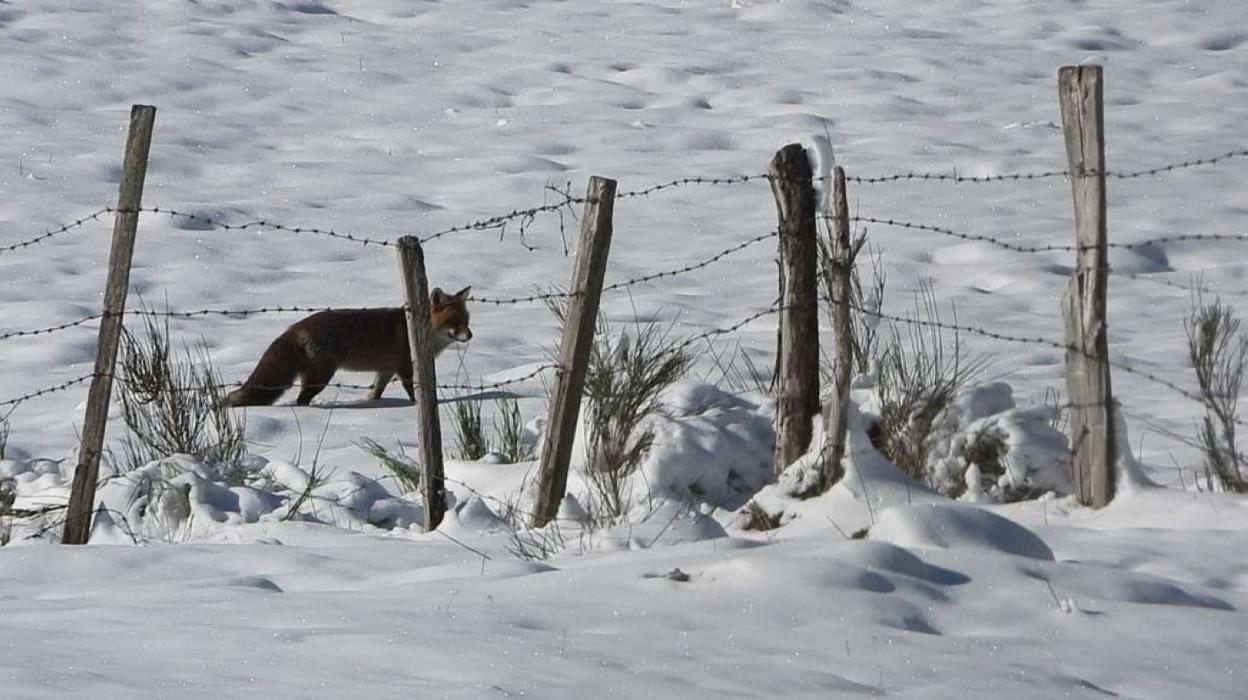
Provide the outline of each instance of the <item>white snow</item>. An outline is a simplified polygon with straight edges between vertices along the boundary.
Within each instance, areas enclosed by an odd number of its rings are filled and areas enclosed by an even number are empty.
[[[870,447],[870,382],[856,389],[845,478],[825,496],[802,501],[789,496],[813,474],[814,452],[769,486],[772,402],[748,387],[726,385],[715,360],[746,354],[759,369],[774,364],[775,317],[766,315],[717,340],[688,379],[666,393],[626,520],[594,528],[589,486],[575,473],[555,527],[516,533],[532,504],[535,462],[447,461],[451,510],[439,532],[421,533],[424,507],[354,443],[364,437],[414,453],[415,416],[396,386],[375,403],[360,389],[326,390],[313,408],[248,408],[249,479],[176,455],[121,476],[106,466],[92,546],[62,548],[23,523],[0,553],[0,696],[7,698],[268,697],[640,697],[1240,697],[1248,637],[1248,501],[1206,490],[1194,437],[1199,406],[1141,374],[1114,371],[1122,418],[1119,498],[1098,512],[1051,493],[1024,502],[996,504],[1005,488],[1069,489],[1065,442],[1046,404],[1064,392],[1062,350],[968,335],[961,340],[988,365],[945,418],[948,451],[933,456],[946,475],[976,476],[965,449],[982,432],[1009,446],[1003,477],[953,502],[901,473]],[[143,215],[129,301],[180,310],[399,304],[402,295],[394,251],[266,226],[223,228],[261,221],[389,240],[561,201],[547,186],[581,195],[589,174],[617,178],[624,192],[682,178],[760,175],[783,144],[811,144],[824,175],[834,160],[852,177],[915,171],[980,176],[1065,169],[1055,78],[1060,65],[1104,65],[1108,167],[1130,171],[1244,148],[1248,108],[1248,6],[1241,0],[1094,0],[1076,3],[933,0],[460,1],[410,0],[0,0],[0,249],[115,204],[129,105],[158,106],[144,205],[198,216]],[[1060,301],[1074,258],[1067,250],[1023,255],[979,242],[874,224],[866,227],[889,276],[884,312],[910,314],[920,278],[928,279],[947,319],[1018,337],[1061,339]],[[1245,297],[1243,241],[1168,242],[1111,252],[1110,343],[1116,361],[1190,389],[1183,324],[1195,280],[1236,304]],[[675,187],[618,201],[608,283],[692,264],[775,227],[774,201],[765,179]],[[928,224],[1032,247],[1074,243],[1069,183],[1052,178],[981,185],[912,181],[850,186],[850,214]],[[580,221],[577,207],[499,229],[456,231],[426,243],[431,285],[487,297],[526,296],[569,281]],[[0,256],[0,334],[53,326],[99,313],[112,226],[108,216]],[[698,271],[604,295],[603,313],[612,325],[654,319],[679,338],[733,325],[776,300],[775,243],[761,242]],[[1187,234],[1244,235],[1248,158],[1109,183],[1111,239],[1119,243]],[[85,384],[17,405],[0,474],[27,510],[65,501],[76,460]],[[560,328],[542,304],[472,305],[474,339],[438,359],[442,382],[472,384],[521,378],[548,363]],[[97,323],[0,342],[0,402],[91,373]],[[171,320],[175,341],[203,339],[226,381],[240,381],[295,313]],[[541,377],[489,393],[519,398],[530,448],[544,430],[547,390]],[[775,531],[742,530],[749,498],[783,519]],[[116,409],[107,435],[114,450],[124,429]],[[372,377],[343,372],[336,380],[365,385]],[[537,548],[552,556],[537,562],[515,556]]]

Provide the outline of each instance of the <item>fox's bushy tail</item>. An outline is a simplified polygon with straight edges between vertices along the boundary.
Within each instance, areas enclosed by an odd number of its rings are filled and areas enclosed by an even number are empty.
[[[289,388],[305,363],[306,358],[302,345],[288,333],[284,333],[272,342],[262,356],[254,370],[240,388],[227,395],[224,400],[225,405],[238,407],[243,406],[271,405]]]

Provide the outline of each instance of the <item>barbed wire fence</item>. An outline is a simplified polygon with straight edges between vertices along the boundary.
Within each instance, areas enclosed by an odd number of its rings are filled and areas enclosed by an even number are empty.
[[[267,229],[289,233],[317,235],[366,246],[395,247],[394,241],[310,226],[293,226],[263,218],[238,224],[168,208],[152,207],[139,209],[139,213],[160,214],[196,221],[224,231]],[[1070,244],[1026,245],[987,235],[958,231],[948,227],[880,217],[859,215],[850,217],[850,223],[879,225],[987,244],[1015,253],[1078,252],[1088,248]],[[273,314],[310,314],[338,308],[330,306],[276,305],[251,308],[210,308],[179,311],[127,310],[123,315],[184,319],[212,316],[237,319]],[[938,173],[901,173],[888,176],[846,177],[850,183],[875,184],[915,180],[964,184],[984,184],[1035,180],[1048,177],[1069,177],[1069,170],[970,177]],[[617,291],[702,270],[738,252],[779,236],[774,230],[745,239],[699,261],[605,285],[602,292]],[[451,227],[421,239],[428,241],[458,232],[502,230],[512,221],[520,228],[531,226],[534,215],[545,212],[564,212],[570,205],[587,201],[582,197],[567,197],[558,204],[536,206]],[[1226,234],[1177,234],[1126,242],[1108,242],[1109,248],[1136,249],[1178,242],[1248,242],[1248,232]],[[0,255],[22,250],[70,232],[121,210],[106,206],[86,216],[36,236],[0,248]],[[618,193],[617,198],[643,197],[675,187],[697,184],[707,185],[732,184],[769,179],[768,175],[717,178],[711,177],[682,178],[638,190]],[[1233,158],[1248,156],[1248,151],[1237,150],[1213,157],[1196,159],[1144,170],[1105,173],[1114,178],[1137,178],[1217,163]],[[0,341],[51,334],[91,324],[111,315],[104,311],[45,327],[0,331]],[[557,291],[507,297],[471,296],[467,299],[474,303],[500,306],[564,300],[577,296],[575,292]],[[1123,277],[1164,285],[1181,291],[1233,295],[1248,293],[1193,285],[1183,285],[1142,274],[1122,273]],[[1055,349],[1069,349],[1064,343],[1043,339],[1020,339],[969,326],[947,328],[998,339],[1029,342]],[[0,401],[0,405],[11,405],[76,385],[93,375],[88,375],[67,386],[58,385],[26,395]],[[531,378],[527,377],[489,384],[441,384],[438,388],[455,390],[499,388]],[[857,312],[872,314],[894,323],[923,324],[927,321],[857,308]],[[346,388],[370,388],[366,385],[329,384]],[[774,306],[761,314],[778,313],[779,308]],[[760,314],[752,314],[745,321],[759,319]],[[693,342],[705,339],[698,335]]]
[[[298,235],[314,235],[365,246],[394,247],[395,241],[313,226],[290,225],[262,218],[237,224],[165,207],[144,207],[140,213],[184,218],[224,231],[266,229]],[[928,233],[990,245],[1016,253],[1078,252],[1086,248],[1071,244],[1026,245],[988,235],[958,231],[948,227],[858,214],[849,218],[851,223],[887,226],[911,232]],[[535,217],[543,213],[560,213],[566,216],[571,205],[586,202],[585,198],[564,195],[557,204],[544,204],[451,227],[422,238],[427,241],[469,231],[502,231],[514,223],[516,230],[530,228]],[[213,317],[240,319],[269,314],[310,314],[337,308],[330,306],[277,305],[252,308],[211,308],[187,310],[126,310],[125,316],[182,319]],[[848,182],[867,185],[911,181],[986,184],[1027,181],[1052,177],[1069,177],[1069,170],[972,177],[946,173],[899,173],[887,176],[847,177]],[[605,285],[602,292],[617,291],[702,270],[741,251],[779,236],[774,230],[745,239],[699,261]],[[771,179],[767,174],[754,176],[682,178],[617,194],[617,199],[643,197],[681,186],[738,184]],[[0,255],[24,250],[120,212],[115,207],[104,207],[55,229],[0,247]],[[1121,179],[1145,177],[1205,166],[1248,156],[1247,150],[1232,150],[1217,156],[1194,159],[1142,170],[1105,172],[1107,176]],[[1132,241],[1107,243],[1110,248],[1135,249],[1177,242],[1248,242],[1248,232],[1223,234],[1177,234]],[[52,334],[92,324],[109,316],[105,311],[48,326],[0,332],[0,341]],[[499,297],[472,295],[469,302],[496,306],[538,303],[573,298],[576,292],[556,291],[517,296]],[[946,325],[945,330],[964,332],[993,339],[1033,344],[1060,350],[1070,349],[1065,342],[1041,338],[1021,338],[971,326]],[[483,391],[522,383],[558,366],[550,362],[521,377],[498,382],[474,384],[439,384],[440,390]],[[13,406],[35,398],[70,389],[92,379],[90,374],[0,401],[0,406]],[[1125,273],[1121,276],[1163,285],[1188,293],[1200,291],[1214,294],[1243,295],[1247,292],[1181,284],[1140,274]],[[736,323],[690,339],[682,344],[689,347],[711,336],[722,335],[756,319],[781,311],[776,305]],[[932,322],[859,307],[854,310],[899,324],[928,325]],[[350,389],[368,389],[370,385],[331,383],[326,386]],[[1170,389],[1195,401],[1195,395],[1172,384]],[[237,381],[217,388],[242,386]]]
[[[342,243],[396,249],[398,241],[318,226],[289,224],[269,219],[250,219],[240,223],[170,207],[104,207],[57,227],[0,247],[0,256],[25,253],[62,236],[79,235],[90,224],[121,215],[171,217],[223,232],[257,230],[318,237]],[[1071,169],[968,176],[953,172],[911,172],[845,177],[846,182],[865,188],[901,183],[928,182],[965,186],[1023,183],[1056,178],[1105,178],[1123,180],[1171,175],[1178,172],[1248,159],[1248,149],[1232,149],[1219,154],[1134,170]],[[553,217],[567,251],[566,221],[578,219],[574,207],[602,204],[590,196],[572,196],[570,188],[546,187],[547,200],[535,206],[473,220],[419,237],[420,244],[429,244],[453,236],[475,232],[497,232],[501,241],[511,234],[526,248],[531,247],[525,237],[542,217]],[[174,319],[241,319],[270,314],[309,314],[331,310],[331,306],[277,305],[252,308],[212,308],[181,310],[140,309],[92,314],[37,328],[0,331],[0,343],[73,331],[116,316]],[[1032,245],[939,225],[877,216],[858,215],[847,218],[850,224],[881,226],[912,234],[929,234],[993,246],[1016,254],[1067,253],[1083,254],[1099,247],[1077,243]],[[1029,337],[966,324],[951,323],[887,312],[852,302],[852,312],[900,326],[935,328],[1005,342],[1087,355],[1087,351],[1066,338]],[[777,239],[783,251],[784,221],[779,229],[758,233],[691,262],[603,285],[593,293],[628,292],[636,287],[699,272],[768,240]],[[615,191],[612,200],[646,199],[675,189],[694,187],[727,187],[766,182],[774,189],[784,177],[773,172],[751,175],[682,177],[632,190]],[[851,304],[850,300],[813,296],[799,304],[776,300],[740,319],[678,341],[672,349],[680,352],[734,333],[762,318],[785,314],[808,305]],[[438,383],[440,391],[482,394],[540,380],[545,384],[550,373],[565,374],[571,369],[557,360],[515,369],[515,377],[493,382]],[[0,397],[0,409],[7,409],[6,415],[29,401],[67,391],[100,378],[125,382],[128,378],[99,370],[12,397]],[[1128,242],[1105,242],[1101,248],[1136,249],[1175,243],[1248,242],[1248,232],[1241,233],[1168,235]],[[515,296],[473,295],[471,303],[495,306],[548,303],[585,297],[584,291],[553,290]],[[1200,403],[1202,397],[1179,382],[1114,358],[1103,358],[1112,367],[1160,387],[1177,397]],[[1186,286],[1141,274],[1122,274],[1128,278],[1151,282],[1191,293],[1244,294],[1199,285]],[[179,387],[178,392],[242,387],[242,381],[205,387]],[[325,387],[367,390],[370,385],[330,382]],[[804,186],[827,185],[826,178],[810,176]]]

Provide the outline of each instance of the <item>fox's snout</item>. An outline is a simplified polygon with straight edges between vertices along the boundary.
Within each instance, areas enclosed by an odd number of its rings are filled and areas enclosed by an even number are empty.
[[[442,334],[451,341],[460,342],[466,342],[472,339],[473,335],[471,331],[468,327],[460,327],[458,328],[448,327],[442,329]]]
[[[472,339],[473,334],[469,326],[465,325],[440,325],[433,328],[435,336],[441,339],[441,346],[444,347],[453,343],[465,343]]]

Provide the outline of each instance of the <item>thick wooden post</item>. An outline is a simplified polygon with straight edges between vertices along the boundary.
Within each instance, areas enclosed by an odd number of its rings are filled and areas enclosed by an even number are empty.
[[[62,542],[66,544],[86,544],[90,535],[96,488],[111,395],[112,382],[122,328],[134,245],[147,167],[156,107],[135,104],[131,109],[129,132],[126,145],[115,221],[93,379],[89,391],[83,426],[81,447],[70,494]]]
[[[808,450],[812,435],[811,419],[819,413],[819,378],[816,198],[811,167],[805,148],[798,144],[789,144],[776,154],[770,166],[771,184],[778,211],[781,267],[779,373],[777,386],[775,471],[777,475]]]
[[[853,341],[851,323],[852,276],[857,247],[851,243],[846,183],[844,169],[838,166],[833,171],[833,214],[834,234],[831,258],[827,261],[833,295],[831,301],[835,341],[834,394],[825,428],[826,440],[821,471],[821,492],[828,489],[843,477],[842,461],[844,457],[853,364]]]
[[[1077,242],[1076,266],[1063,302],[1067,338],[1066,379],[1071,409],[1070,427],[1073,452],[1073,474],[1079,500],[1085,505],[1100,507],[1108,504],[1115,494],[1115,441],[1106,316],[1108,275],[1102,69],[1098,66],[1061,67],[1059,74],[1059,95],[1074,202]]]
[[[425,506],[425,531],[433,531],[439,526],[445,513],[446,505],[440,421],[438,410],[429,292],[422,246],[416,236],[405,236],[399,239],[398,253],[406,300],[406,319],[418,416],[421,463],[423,471],[421,480]]]
[[[568,473],[590,354],[594,337],[602,288],[613,230],[613,209],[617,182],[596,176],[590,179],[572,285],[573,294],[567,308],[559,355],[559,367],[551,400],[545,444],[542,452],[538,497],[532,519],[532,527],[541,527],[555,518],[566,491]]]

